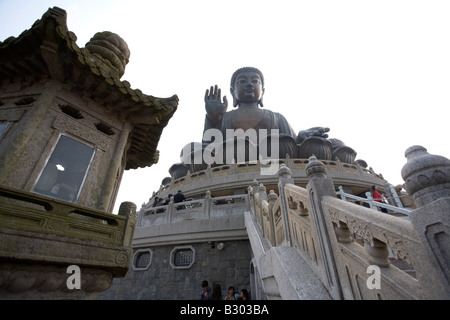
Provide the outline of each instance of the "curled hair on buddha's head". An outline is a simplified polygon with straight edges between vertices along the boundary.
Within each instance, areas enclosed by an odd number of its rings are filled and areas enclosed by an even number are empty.
[[[234,90],[235,82],[237,77],[240,73],[247,72],[254,72],[258,74],[260,76],[263,90],[264,90],[264,77],[261,71],[258,69],[254,67],[242,67],[234,72],[231,79],[230,86],[231,89]],[[235,108],[238,104],[238,102],[236,99],[234,95],[233,96],[233,105]],[[259,102],[258,102],[261,107],[263,107],[263,99],[261,98]]]

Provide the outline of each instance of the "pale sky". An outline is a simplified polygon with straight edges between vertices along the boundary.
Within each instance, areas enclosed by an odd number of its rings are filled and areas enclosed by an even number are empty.
[[[406,161],[404,150],[413,145],[422,145],[432,154],[438,154],[450,158],[448,143],[450,122],[447,110],[450,106],[450,1],[344,1],[230,0],[208,1],[164,0],[92,1],[0,0],[0,41],[25,31],[51,7],[59,6],[68,12],[68,28],[77,35],[79,48],[83,47],[96,32],[111,31],[120,35],[127,43],[131,52],[130,61],[121,80],[128,80],[133,88],[156,97],[169,97],[176,93],[180,99],[178,109],[164,131],[159,142],[160,158],[158,163],[149,168],[125,171],[114,211],[116,214],[121,201],[133,201],[140,208],[159,187],[164,178],[170,176],[168,170],[172,164],[179,162],[179,153],[187,143],[201,141],[205,112],[203,99],[206,89],[217,83],[229,100],[228,110],[233,109],[229,86],[232,73],[240,67],[253,66],[261,69],[265,78],[264,107],[283,114],[296,132],[315,126],[330,127],[330,137],[340,139],[357,152],[357,159],[362,159],[394,185],[404,183],[400,173]]]

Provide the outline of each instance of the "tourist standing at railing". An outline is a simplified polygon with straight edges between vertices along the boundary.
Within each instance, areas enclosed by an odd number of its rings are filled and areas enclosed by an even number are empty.
[[[164,205],[168,205],[169,204],[171,199],[173,195],[171,194],[169,194],[167,199],[165,200]]]
[[[156,196],[153,204],[152,207],[154,207],[158,206],[159,201],[159,197]]]
[[[174,197],[174,203],[186,202],[186,199],[184,195],[181,190],[178,190],[178,192]],[[183,205],[177,207],[177,210],[183,209],[187,208]]]
[[[372,188],[372,195],[375,201],[378,202],[383,203],[383,197],[378,191],[377,186],[373,185]],[[385,208],[381,208],[381,210],[383,213],[387,213],[387,209]]]
[[[155,207],[159,207],[164,205],[164,200],[161,196],[158,200],[157,205],[156,203]],[[154,212],[156,213],[160,213],[164,212],[164,209],[158,209]]]

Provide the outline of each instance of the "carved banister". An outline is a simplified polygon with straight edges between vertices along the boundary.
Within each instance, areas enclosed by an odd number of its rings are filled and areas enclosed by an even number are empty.
[[[15,188],[1,185],[0,188],[0,196],[6,198],[18,200],[23,202],[36,204],[42,206],[46,211],[65,216],[73,213],[84,216],[106,221],[110,225],[117,225],[127,219],[121,215],[118,216],[99,210],[82,206],[77,204],[66,202],[61,200]]]
[[[28,231],[48,234],[49,233],[66,236],[72,238],[91,239],[110,244],[130,246],[136,220],[136,207],[134,203],[128,202],[123,203],[117,215],[71,203],[15,188],[4,186],[0,186],[0,219],[3,227],[13,229],[22,229]],[[30,221],[40,221],[38,223],[29,224]],[[87,232],[83,232],[79,230],[90,230]]]
[[[390,250],[393,258],[404,261],[413,266],[419,285],[411,279],[406,282],[397,284],[400,288],[404,286],[409,287],[411,296],[432,298],[439,296],[439,291],[435,291],[437,282],[436,276],[429,272],[430,268],[430,263],[417,236],[416,232],[411,222],[388,215],[373,211],[373,210],[337,199],[332,197],[325,197],[322,201],[322,205],[326,213],[334,224],[346,225],[351,233],[360,236],[364,241],[364,245],[367,255],[367,265],[374,264],[384,268],[389,268],[388,249]],[[341,241],[344,246],[347,243]]]
[[[342,228],[347,228],[351,233],[359,236],[373,246],[375,245],[374,240],[375,239],[388,245],[395,257],[405,259],[409,262],[409,256],[407,247],[402,246],[408,244],[415,246],[419,244],[419,242],[413,227],[410,222],[396,217],[379,213],[367,208],[349,203],[333,197],[324,197],[322,204],[330,218],[332,222]]]

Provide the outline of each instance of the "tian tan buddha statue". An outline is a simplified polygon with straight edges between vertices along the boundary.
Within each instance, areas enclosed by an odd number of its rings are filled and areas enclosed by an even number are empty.
[[[256,68],[250,67],[244,67],[235,71],[231,78],[230,89],[233,100],[233,110],[227,111],[228,103],[226,96],[222,97],[221,90],[217,85],[206,90],[204,99],[206,112],[202,145],[203,152],[208,145],[217,140],[217,135],[220,131],[222,136],[219,140],[225,147],[225,142],[230,139],[228,133],[241,129],[241,132],[255,131],[257,138],[257,143],[247,137],[246,144],[247,151],[252,148],[256,150],[258,155],[261,144],[265,143],[268,147],[270,153],[270,140],[276,137],[279,143],[279,153],[277,158],[285,158],[287,154],[292,158],[308,158],[313,154],[320,160],[334,160],[338,157],[342,162],[353,163],[356,155],[354,150],[344,145],[342,141],[335,139],[328,139],[329,127],[314,127],[307,130],[303,130],[296,134],[284,116],[276,112],[264,108],[263,104],[264,86],[264,78],[262,72]],[[189,151],[186,147],[182,151],[181,158],[183,163],[190,163],[186,166],[192,172],[206,168],[206,164],[197,165],[192,164],[195,151],[188,155]],[[237,140],[238,135],[231,138]],[[210,132],[214,133],[212,139]],[[218,164],[229,163],[225,161]],[[261,135],[261,132],[266,133],[266,135]],[[213,152],[217,152],[217,147]],[[199,142],[196,147],[199,148]],[[223,156],[225,160],[225,152]]]

